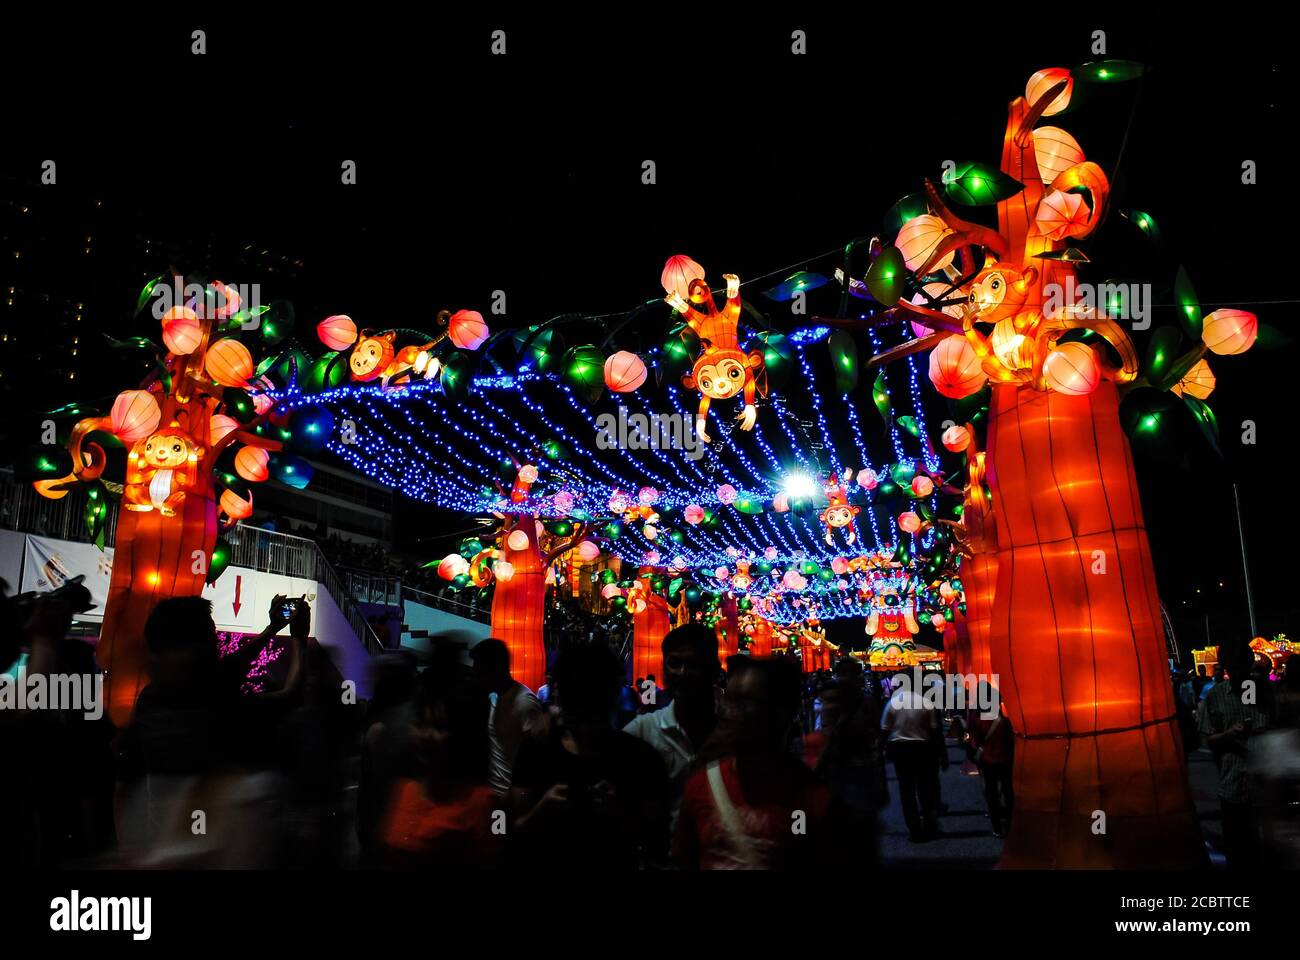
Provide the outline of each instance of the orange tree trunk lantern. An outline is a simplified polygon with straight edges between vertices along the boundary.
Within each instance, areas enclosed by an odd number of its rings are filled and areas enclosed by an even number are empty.
[[[106,466],[102,448],[84,439],[92,430],[107,430],[130,444],[111,577],[96,658],[104,671],[108,715],[119,725],[126,722],[145,679],[144,625],[156,602],[169,597],[199,595],[205,584],[218,538],[218,489],[212,472],[223,449],[238,441],[261,460],[283,445],[252,432],[263,416],[242,425],[227,415],[227,392],[220,388],[235,376],[214,377],[211,370],[232,358],[252,358],[246,347],[230,338],[214,342],[220,312],[207,311],[196,315],[199,331],[187,328],[183,339],[176,335],[174,316],[164,317],[163,334],[185,352],[168,354],[160,361],[168,379],[152,378],[145,388],[120,395],[111,417],[83,420],[73,428],[69,445],[75,471],[58,482],[42,481],[36,488],[45,496],[61,497],[74,482],[98,480]],[[247,502],[226,488],[222,502],[244,506]],[[213,361],[213,347],[219,347],[220,361]]]
[[[662,641],[672,627],[669,605],[666,599],[652,592],[646,594],[646,609],[633,616],[634,629],[632,675],[636,677],[646,677],[652,674],[661,682],[663,677]]]
[[[1119,427],[1116,387],[1104,381],[1091,396],[1070,396],[1006,386],[995,387],[989,425],[989,476],[998,522],[997,580],[990,630],[991,660],[1017,740],[1015,762],[1016,813],[1001,863],[1009,867],[1172,867],[1199,863],[1205,856],[1189,792],[1168,672],[1154,574],[1128,442]],[[1094,832],[1098,810],[1107,818],[1105,834]]]
[[[954,246],[971,281],[963,290],[968,306],[960,320],[901,299],[894,310],[937,331],[880,355],[872,362],[885,362],[965,336],[992,385],[985,455],[968,450],[969,483],[963,521],[968,558],[961,571],[971,632],[972,664],[980,673],[986,617],[989,665],[1018,738],[1015,759],[1016,810],[1001,865],[1017,867],[1193,867],[1205,859],[1191,798],[1167,670],[1155,580],[1128,442],[1120,426],[1118,388],[1138,384],[1168,390],[1217,344],[1217,333],[1188,324],[1198,343],[1172,363],[1152,364],[1139,382],[1136,349],[1124,329],[1101,308],[1063,298],[1058,291],[1078,289],[1068,243],[1088,236],[1100,221],[1109,188],[1103,171],[1088,161],[1075,162],[1046,183],[1037,161],[1032,127],[1068,89],[1068,78],[1044,84],[1039,76],[1032,104],[1021,97],[1010,106],[1000,172],[1019,182],[1011,193],[998,198],[998,231],[953,216],[933,185],[926,185],[930,207],[954,232],[935,252]],[[1045,196],[1074,193],[1086,200],[1065,223],[1039,216]],[[981,458],[991,494],[991,512],[979,505]],[[977,271],[976,247],[982,248],[985,266]],[[941,393],[952,384],[932,374]],[[1002,326],[1001,340],[988,334]]]
[[[538,539],[536,518],[527,515],[509,519],[502,531],[500,552],[502,559],[513,566],[513,575],[507,580],[496,579],[491,610],[491,635],[506,643],[511,657],[511,672],[514,679],[535,691],[544,683],[546,668],[546,654],[543,635],[547,568],[584,538],[585,526],[578,525],[573,536],[544,555]]]

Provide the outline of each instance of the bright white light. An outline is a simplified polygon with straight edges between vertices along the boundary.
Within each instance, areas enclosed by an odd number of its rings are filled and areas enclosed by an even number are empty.
[[[794,473],[786,476],[783,481],[782,490],[790,499],[810,499],[816,494],[816,484],[812,477],[804,473]]]

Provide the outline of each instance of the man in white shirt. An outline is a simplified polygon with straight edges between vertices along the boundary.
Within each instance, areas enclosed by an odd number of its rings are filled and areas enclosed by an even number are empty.
[[[904,682],[897,684],[882,713],[881,728],[887,738],[886,755],[895,767],[901,803],[911,842],[923,842],[932,838],[937,831],[937,807],[939,788],[940,751],[943,747],[941,715],[939,709],[926,706],[921,693],[912,689],[907,677],[899,677]]]
[[[667,633],[662,645],[666,689],[673,699],[667,707],[636,717],[624,727],[624,732],[644,741],[656,750],[664,762],[670,781],[670,828],[675,826],[685,780],[692,767],[699,748],[712,732],[717,722],[717,683],[721,671],[716,634],[701,624],[689,623]]]
[[[487,690],[490,704],[488,723],[490,756],[489,781],[494,793],[503,797],[510,788],[515,758],[525,737],[539,734],[545,730],[545,711],[531,690],[513,679],[509,671],[509,652],[504,642],[496,638],[485,638],[470,650],[475,676]]]

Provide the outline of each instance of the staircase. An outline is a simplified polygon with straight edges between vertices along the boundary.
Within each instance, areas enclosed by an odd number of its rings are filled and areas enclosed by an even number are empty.
[[[403,616],[401,631],[401,646],[419,652],[427,651],[432,636],[458,634],[473,641],[489,636],[490,610],[406,586],[401,589]]]

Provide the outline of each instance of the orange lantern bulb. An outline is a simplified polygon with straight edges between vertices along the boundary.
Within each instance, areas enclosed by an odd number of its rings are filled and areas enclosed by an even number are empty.
[[[1093,349],[1087,345],[1079,342],[1069,342],[1060,345],[1048,355],[1043,364],[1043,378],[1050,389],[1067,396],[1084,396],[1092,393],[1097,387],[1101,378],[1100,364]]]

